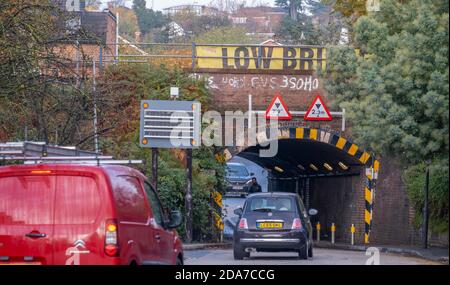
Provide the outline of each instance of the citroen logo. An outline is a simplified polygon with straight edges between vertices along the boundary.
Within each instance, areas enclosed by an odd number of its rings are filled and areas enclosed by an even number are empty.
[[[86,248],[85,242],[82,240],[77,240],[76,242],[75,240],[74,247],[78,248],[82,247],[80,248]]]

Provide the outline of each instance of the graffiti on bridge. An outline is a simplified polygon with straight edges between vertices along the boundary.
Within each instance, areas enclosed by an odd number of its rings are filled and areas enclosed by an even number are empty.
[[[224,75],[226,74],[216,75],[192,74],[192,77],[198,79],[204,78],[208,89],[217,90],[230,88],[233,89],[247,89],[252,88],[257,89],[261,88],[265,89],[278,90],[280,89],[285,90],[312,92],[319,89],[319,80],[317,77],[309,75],[295,75],[289,76],[285,75],[281,76],[253,75],[242,75],[238,74],[232,75]]]

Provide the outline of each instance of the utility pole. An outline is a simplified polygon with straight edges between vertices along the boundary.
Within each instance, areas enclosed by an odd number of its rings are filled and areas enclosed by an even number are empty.
[[[193,238],[193,225],[192,198],[192,149],[187,149],[186,152],[186,160],[187,168],[186,170],[187,184],[185,196],[185,201],[186,221],[185,225],[186,237],[186,243],[191,243]]]
[[[427,161],[426,172],[426,177],[424,193],[424,198],[423,219],[423,248],[426,249],[428,248],[428,229],[429,211],[428,204],[429,184],[429,174],[430,176],[429,169],[429,164]]]
[[[93,121],[94,127],[94,135],[95,153],[98,154],[99,152],[99,147],[98,130],[97,126],[98,122],[97,113],[97,104],[96,85],[96,63],[94,58],[93,63],[93,90],[94,110],[94,117]]]

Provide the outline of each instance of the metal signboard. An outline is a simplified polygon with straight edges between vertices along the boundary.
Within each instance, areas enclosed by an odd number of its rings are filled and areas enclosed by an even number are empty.
[[[308,109],[304,117],[304,120],[311,121],[331,121],[333,118],[331,114],[320,95],[317,95],[317,96],[312,103]]]
[[[171,101],[149,100],[141,101],[140,136],[140,146],[147,148],[171,148],[190,149],[199,147],[201,143],[201,103],[194,101]]]
[[[291,120],[292,116],[287,107],[287,106],[282,98],[280,94],[276,94],[266,111],[266,119],[287,120]]]

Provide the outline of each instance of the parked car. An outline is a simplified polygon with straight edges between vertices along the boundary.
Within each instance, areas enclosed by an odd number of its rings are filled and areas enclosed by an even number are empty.
[[[249,186],[254,173],[249,173],[245,165],[240,163],[233,163],[229,162],[226,166],[226,179],[227,183],[226,194],[227,196],[231,196],[244,197],[248,195]]]
[[[237,208],[234,212],[239,216],[239,220],[234,231],[233,243],[234,251],[234,258],[240,260],[246,257],[250,257],[250,251],[267,252],[272,252],[291,251],[298,252],[299,258],[306,259],[313,256],[313,249],[312,228],[309,216],[317,214],[317,210],[311,209],[307,212],[299,195],[294,193],[271,192],[273,193],[258,193],[249,195],[244,204],[243,208]]]
[[[0,264],[36,264],[59,265],[69,264],[122,265],[171,264],[183,264],[182,243],[175,229],[181,224],[181,214],[175,210],[169,215],[165,212],[153,187],[139,171],[128,167],[115,165],[102,166],[47,164],[0,167]]]

